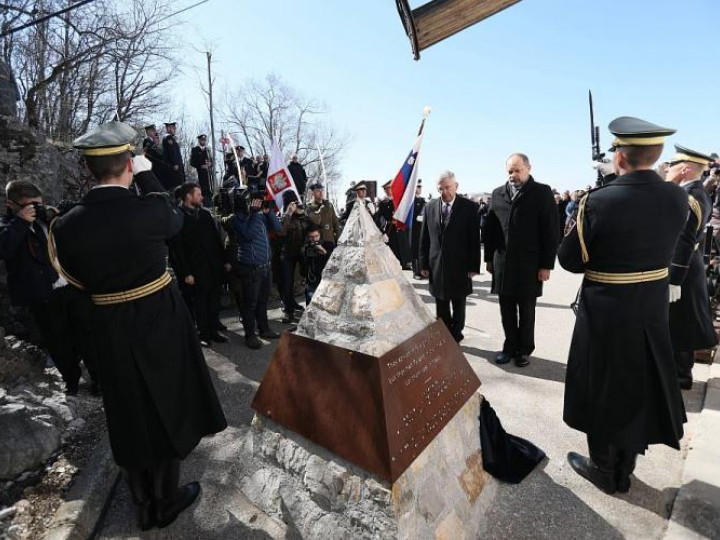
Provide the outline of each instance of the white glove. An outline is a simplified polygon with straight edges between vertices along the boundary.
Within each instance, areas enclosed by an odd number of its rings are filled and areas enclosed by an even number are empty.
[[[669,287],[669,302],[672,303],[676,302],[676,301],[680,300],[681,296],[681,286],[679,285],[674,285],[670,284]]]
[[[387,234],[383,234],[382,236],[382,240],[385,244],[389,243],[389,238]]]
[[[417,215],[416,221],[418,222],[422,222],[423,220],[423,215],[419,215],[418,217]]]
[[[132,171],[134,176],[142,172],[150,171],[152,168],[152,162],[143,155],[139,155],[132,158]]]
[[[615,174],[614,166],[612,162],[594,161],[592,164],[592,168],[600,172],[603,176],[607,176],[611,174]]]

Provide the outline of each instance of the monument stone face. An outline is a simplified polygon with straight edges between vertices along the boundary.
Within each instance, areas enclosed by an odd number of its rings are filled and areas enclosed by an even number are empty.
[[[291,446],[304,448],[308,455],[324,453],[322,459],[335,463],[364,486],[374,483],[387,493],[379,498],[376,490],[367,492],[372,501],[366,501],[363,490],[351,492],[361,514],[379,512],[391,520],[382,529],[400,538],[440,537],[477,521],[478,499],[488,476],[482,470],[479,434],[479,380],[444,324],[434,317],[403,274],[399,263],[386,245],[364,205],[356,204],[323,275],[322,280],[295,333],[285,332],[251,405],[257,412],[255,424],[260,456],[278,463],[282,470],[264,474],[292,475],[292,485],[300,485],[307,480],[298,467],[283,468],[283,462],[262,441],[292,440]],[[327,510],[334,515],[347,511],[346,502]]]

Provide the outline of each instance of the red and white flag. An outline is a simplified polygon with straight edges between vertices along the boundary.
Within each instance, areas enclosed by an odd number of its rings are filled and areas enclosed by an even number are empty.
[[[268,199],[274,199],[278,208],[283,208],[283,195],[286,191],[290,190],[295,192],[298,201],[300,201],[300,197],[292,177],[285,162],[284,157],[276,141],[273,139],[271,150],[270,161],[268,165],[267,186]]]

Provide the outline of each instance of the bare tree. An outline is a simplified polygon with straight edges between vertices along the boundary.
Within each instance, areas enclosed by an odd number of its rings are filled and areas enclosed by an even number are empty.
[[[333,199],[334,189],[340,177],[340,163],[347,144],[347,138],[327,122],[327,108],[320,102],[307,98],[285,83],[276,74],[270,74],[261,80],[249,80],[238,90],[225,96],[224,117],[227,126],[236,141],[244,145],[251,155],[268,154],[272,138],[276,139],[286,158],[296,155],[306,170],[309,182],[323,179],[318,148],[322,151],[327,177],[328,197]]]
[[[17,34],[3,43],[3,54],[8,56],[20,84],[25,122],[58,140],[70,140],[87,129],[91,123],[104,122],[116,116],[123,120],[138,119],[163,107],[162,88],[174,77],[176,63],[170,43],[169,26],[163,22],[170,8],[171,0],[132,0],[128,3],[98,0],[58,17],[47,20]],[[67,6],[66,0],[0,0],[9,2],[18,14],[12,23],[36,18]]]

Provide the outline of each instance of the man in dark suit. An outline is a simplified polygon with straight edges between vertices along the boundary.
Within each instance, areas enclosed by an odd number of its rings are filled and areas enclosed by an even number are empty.
[[[300,200],[301,202],[305,200],[307,185],[307,175],[305,169],[299,161],[297,155],[293,155],[287,166],[300,196]]]
[[[180,147],[176,135],[176,122],[169,122],[164,124],[167,132],[162,140],[163,156],[169,170],[169,173],[163,186],[169,192],[173,190],[185,181],[185,173],[184,164]]]
[[[529,365],[529,356],[535,349],[534,336],[536,298],[541,296],[543,283],[549,279],[550,271],[554,268],[559,228],[557,211],[551,187],[533,181],[529,159],[524,154],[516,153],[509,157],[506,163],[508,182],[493,191],[483,234],[487,269],[492,275],[492,293],[498,294],[505,337],[503,349],[496,357],[496,363],[504,364],[514,359],[518,368]]]
[[[184,217],[181,232],[171,240],[170,245],[174,269],[190,311],[194,313],[201,344],[208,347],[214,342],[224,343],[229,340],[218,331],[222,326],[219,319],[220,299],[225,273],[230,270],[229,262],[225,260],[224,247],[215,221],[211,213],[202,207],[203,197],[200,187],[196,184],[188,182],[180,186],[179,197],[182,203],[180,207]]]
[[[207,136],[203,134],[197,137],[198,145],[192,148],[191,153],[190,165],[196,169],[198,177],[198,182],[200,186],[204,201],[209,205],[212,198],[212,186],[211,177],[212,159],[207,144]]]
[[[442,319],[457,342],[464,340],[463,330],[465,325],[466,297],[472,293],[472,278],[480,272],[480,234],[477,205],[472,201],[457,195],[458,184],[453,173],[447,170],[439,177],[438,186],[440,198],[430,201],[426,206],[421,235],[420,248],[420,266],[422,276],[429,277],[430,293],[435,297],[437,318]]]
[[[417,185],[413,206],[413,223],[411,233],[411,253],[413,277],[416,279],[424,279],[420,272],[420,242],[422,227],[422,223],[425,210],[426,200],[422,196],[422,181],[420,178]]]
[[[193,322],[177,288],[167,270],[168,240],[180,232],[183,222],[181,211],[172,202],[151,171],[151,163],[143,156],[132,157],[132,141],[137,134],[130,125],[119,122],[108,122],[75,140],[73,144],[85,154],[87,166],[100,185],[90,190],[76,206],[52,223],[48,243],[58,271],[67,281],[90,294],[94,305],[94,329],[109,437],[115,462],[126,470],[131,495],[137,506],[140,529],[164,528],[197,499],[201,487],[195,482],[179,487],[180,460],[185,458],[204,436],[223,431],[227,424],[212,383]],[[143,194],[139,196],[128,189],[133,180]]]
[[[714,330],[702,252],[705,241],[705,231],[712,212],[712,203],[710,197],[703,186],[702,176],[704,171],[713,160],[710,156],[676,145],[676,153],[667,165],[666,172],[666,180],[677,184],[687,192],[691,211],[688,215],[688,219],[678,240],[670,269],[670,331],[680,387],[684,389],[691,389],[693,384],[692,371],[694,364],[694,351],[699,350],[710,349],[717,345],[717,338]]]

